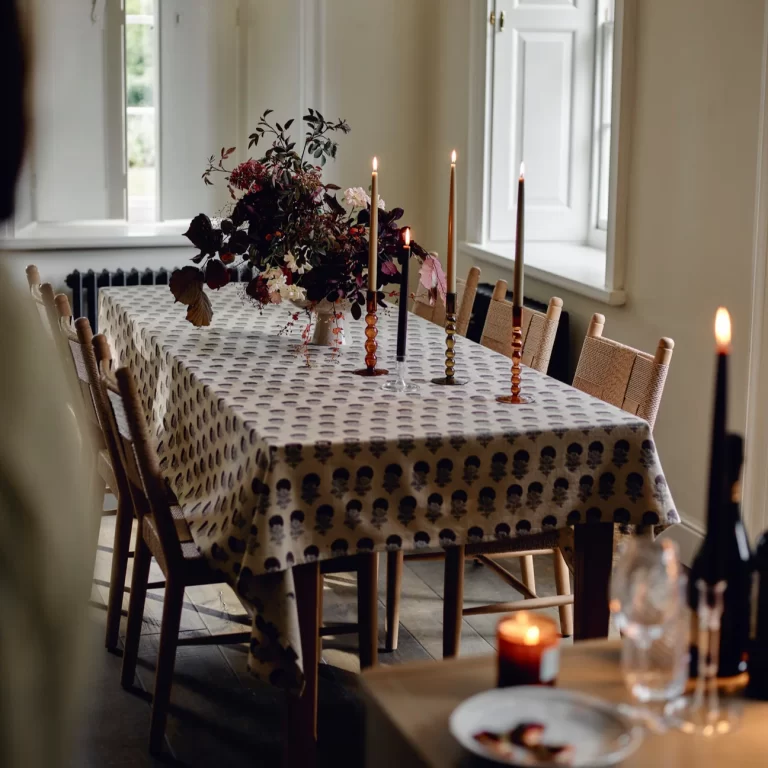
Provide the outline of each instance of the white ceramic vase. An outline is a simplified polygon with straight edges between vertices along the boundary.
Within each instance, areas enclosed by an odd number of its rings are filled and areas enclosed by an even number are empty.
[[[345,322],[347,313],[351,305],[348,300],[340,300],[332,303],[325,299],[311,307],[312,336],[308,344],[315,346],[322,346],[337,347],[346,345]],[[310,308],[309,302],[292,302],[302,309]],[[335,328],[339,331],[334,333]]]

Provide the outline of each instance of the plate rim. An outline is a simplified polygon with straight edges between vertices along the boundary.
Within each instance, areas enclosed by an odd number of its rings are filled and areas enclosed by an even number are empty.
[[[492,688],[478,693],[464,700],[454,708],[449,719],[449,729],[454,739],[464,748],[476,755],[501,765],[512,766],[517,765],[506,760],[496,758],[473,740],[466,743],[458,734],[456,724],[463,711],[472,703],[484,698],[522,692],[527,692],[544,699],[556,697],[568,697],[575,703],[586,705],[609,716],[624,726],[630,738],[626,745],[589,763],[589,768],[608,768],[624,760],[638,749],[643,739],[642,730],[628,718],[613,707],[610,702],[588,693],[568,689],[538,685],[529,685],[525,686],[511,686],[507,688]],[[574,763],[572,768],[588,768],[586,763]]]

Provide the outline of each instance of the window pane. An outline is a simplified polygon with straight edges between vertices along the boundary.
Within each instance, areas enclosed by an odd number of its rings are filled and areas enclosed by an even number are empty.
[[[154,7],[154,0],[129,0],[126,7],[126,53],[125,57],[126,75],[126,130],[128,165],[128,219],[134,221],[155,221],[157,212],[156,93],[156,43]]]
[[[603,20],[598,26],[598,35],[599,56],[597,72],[600,99],[598,117],[599,121],[596,134],[598,158],[597,199],[597,229],[607,230],[610,177],[610,159],[612,104],[613,50],[614,25],[612,20],[613,16],[613,3],[609,2],[603,10]]]

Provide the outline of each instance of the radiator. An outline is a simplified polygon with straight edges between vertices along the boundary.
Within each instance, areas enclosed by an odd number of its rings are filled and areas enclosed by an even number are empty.
[[[72,309],[74,317],[88,317],[94,333],[98,333],[98,292],[100,288],[115,286],[167,285],[171,274],[175,271],[162,268],[153,270],[148,268],[140,272],[136,269],[94,272],[93,270],[82,272],[75,270],[66,277],[66,285],[72,290]],[[248,282],[253,278],[250,266],[244,267],[229,267],[230,282]]]

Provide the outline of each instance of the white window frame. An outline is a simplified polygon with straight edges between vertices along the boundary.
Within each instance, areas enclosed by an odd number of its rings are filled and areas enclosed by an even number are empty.
[[[634,90],[634,67],[636,0],[616,0],[615,4],[609,193],[607,229],[602,230],[597,227],[597,202],[594,196],[591,202],[591,224],[586,244],[526,242],[526,274],[532,278],[614,306],[625,304],[626,213],[630,151],[632,109]],[[470,21],[470,72],[466,238],[460,245],[461,252],[468,257],[510,269],[514,260],[514,244],[492,243],[490,239],[490,186],[493,67],[493,49],[496,32],[489,19],[496,9],[494,0],[486,0],[473,8]]]

